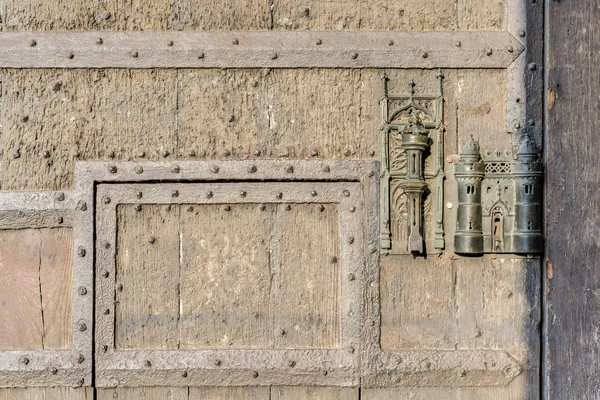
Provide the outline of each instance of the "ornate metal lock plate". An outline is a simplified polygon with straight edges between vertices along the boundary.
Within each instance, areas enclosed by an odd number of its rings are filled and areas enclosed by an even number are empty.
[[[443,183],[444,177],[443,118],[442,73],[437,74],[437,93],[431,94],[415,93],[415,84],[411,80],[409,94],[388,95],[387,75],[382,76],[383,92],[381,104],[382,135],[380,187],[381,191],[381,208],[380,241],[382,252],[394,254],[429,253],[441,253],[444,247],[443,214]]]
[[[478,142],[471,137],[465,142],[454,172],[458,201],[456,232],[454,238],[454,251],[459,254],[474,255],[486,253],[508,253],[525,254],[538,253],[543,250],[543,241],[541,229],[541,183],[543,168],[535,148],[529,138],[524,137],[515,156],[513,149],[488,149],[481,151]]]

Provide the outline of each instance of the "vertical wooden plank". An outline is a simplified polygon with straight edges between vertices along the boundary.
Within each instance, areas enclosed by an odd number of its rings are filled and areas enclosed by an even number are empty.
[[[72,347],[72,246],[73,240],[71,228],[59,228],[55,229],[40,229],[41,240],[40,263],[41,303],[44,315],[44,349],[63,349]]]
[[[600,272],[598,268],[600,231],[598,223],[600,204],[597,188],[600,183],[599,133],[598,129],[600,78],[598,44],[600,40],[600,0],[581,2],[546,2],[548,9],[546,34],[548,49],[546,152],[546,236],[546,321],[547,399],[577,399],[588,400],[600,398],[600,342],[597,335],[600,330]]]
[[[340,344],[339,300],[340,296],[340,268],[339,261],[340,245],[339,218],[338,205],[329,204],[321,206],[316,204],[278,204],[277,208],[274,240],[277,247],[275,258],[272,262],[273,276],[270,308],[273,320],[273,331],[277,332],[274,342],[276,348],[334,348]]]
[[[258,204],[246,204],[222,205],[182,205],[181,222],[182,251],[180,344],[182,349],[215,348],[266,348],[272,344],[272,333],[268,327],[269,295],[271,282],[269,238],[274,210],[274,205],[265,205],[263,211]]]
[[[179,289],[179,206],[145,205],[138,212],[135,205],[127,204],[118,207],[118,218],[117,259],[116,280],[117,284],[115,344],[118,349],[174,349],[178,347]]]
[[[317,387],[286,386],[288,387],[272,387],[270,400],[359,400],[358,388]]]
[[[188,387],[137,387],[135,388],[127,388],[97,389],[97,400],[169,400],[188,400]]]
[[[189,387],[189,400],[271,400],[269,387]]]
[[[499,147],[501,148],[510,147],[513,138],[506,132],[507,78],[506,70],[483,70],[459,70],[457,82],[458,114],[459,147],[462,146],[462,142],[472,134],[475,140],[479,140],[482,147],[491,148]],[[518,101],[525,101],[523,98]]]
[[[361,400],[443,400],[468,400],[457,397],[456,389],[450,388],[435,388],[399,387],[397,388],[375,389],[362,389],[362,393]]]
[[[49,387],[47,387],[49,388],[8,388],[0,389],[0,400],[93,400],[94,398],[93,394],[94,388],[88,388]]]
[[[40,249],[41,243],[39,231],[35,229],[24,229],[20,230],[0,230],[0,327],[0,350],[38,350],[44,348],[43,333],[44,321],[41,300],[40,263]]]
[[[381,344],[383,348],[392,350],[421,348],[454,349],[458,340],[457,335],[455,286],[455,273],[448,257],[439,258],[415,259],[411,256],[387,256],[381,258],[380,292],[381,302]]]

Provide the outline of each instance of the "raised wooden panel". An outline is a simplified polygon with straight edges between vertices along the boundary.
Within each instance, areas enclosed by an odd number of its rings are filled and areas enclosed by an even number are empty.
[[[23,350],[66,349],[72,347],[72,309],[71,300],[72,264],[71,259],[72,233],[70,229],[58,228],[54,229],[34,229],[0,230],[0,323],[3,327],[0,331],[0,350]]]

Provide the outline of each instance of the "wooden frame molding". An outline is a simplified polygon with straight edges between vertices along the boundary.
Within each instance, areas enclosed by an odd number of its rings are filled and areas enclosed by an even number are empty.
[[[92,232],[93,216],[92,209],[77,204],[77,199],[67,192],[44,191],[46,192],[12,192],[0,194],[0,229],[52,228],[69,227],[73,228],[72,275],[72,320],[73,344],[71,349],[59,350],[22,350],[0,351],[0,387],[65,386],[91,386],[93,318],[93,272],[92,241],[90,236]]]
[[[523,51],[524,45],[507,31],[471,32],[360,32],[314,31],[270,32],[233,31],[227,32],[32,32],[0,33],[0,67],[7,68],[267,68],[508,68]]]

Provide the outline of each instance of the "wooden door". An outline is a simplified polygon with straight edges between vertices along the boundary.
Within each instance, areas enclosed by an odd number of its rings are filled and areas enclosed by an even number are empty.
[[[511,251],[496,243],[494,250],[472,256],[455,253],[460,185],[455,173],[468,138],[477,141],[489,175],[508,173],[525,141],[536,152],[541,152],[543,119],[543,3],[535,0],[317,1],[259,0],[235,1],[59,1],[6,0],[0,10],[0,149],[0,399],[260,399],[376,400],[381,399],[539,399],[540,392],[541,269],[539,253]],[[414,204],[424,251],[411,254],[401,196],[406,196],[395,162],[408,153],[393,144],[393,130],[399,127],[429,135],[422,168],[425,188]],[[498,182],[485,193],[505,199],[517,196]],[[516,228],[514,207],[508,204],[502,231]],[[483,219],[492,233],[494,221]]]

